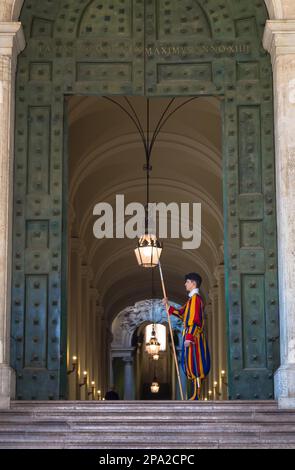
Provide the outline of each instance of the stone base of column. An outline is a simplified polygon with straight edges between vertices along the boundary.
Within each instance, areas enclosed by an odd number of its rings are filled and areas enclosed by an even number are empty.
[[[15,371],[9,366],[4,364],[0,364],[0,409],[6,409],[10,407],[10,400],[15,398],[15,386],[16,382],[15,377]]]
[[[274,378],[275,390],[275,397],[277,401],[278,399],[279,408],[286,409],[295,409],[295,364],[293,365],[284,365],[279,368],[275,374]]]

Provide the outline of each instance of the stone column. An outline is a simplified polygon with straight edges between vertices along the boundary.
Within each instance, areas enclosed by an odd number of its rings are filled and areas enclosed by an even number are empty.
[[[87,334],[88,330],[89,300],[89,267],[86,265],[81,265],[81,304],[80,311],[79,326],[78,333],[79,337],[80,379],[79,379],[81,384],[83,380],[83,372],[86,371],[88,372],[88,384],[80,388],[80,399],[84,400],[88,398],[87,391],[89,384],[90,374],[87,354],[88,350],[87,344],[88,340]]]
[[[111,330],[109,326],[109,324],[108,323],[106,328],[105,335],[106,340],[105,351],[105,361],[104,359],[105,367],[105,372],[106,386],[108,390],[113,384],[109,383],[110,378],[109,374],[111,357],[112,353],[111,354],[112,349],[113,335]]]
[[[213,287],[210,291],[209,295],[212,303],[212,313],[211,317],[212,329],[212,343],[211,347],[212,353],[212,385],[213,397],[216,401],[218,399],[218,395],[214,389],[214,381],[218,381],[218,374],[219,376],[218,367],[219,364],[218,359],[218,328],[219,324],[218,317],[218,287]]]
[[[88,391],[90,391],[91,383],[93,379],[92,368],[92,351],[93,347],[92,340],[92,307],[91,288],[91,284],[93,277],[93,273],[91,268],[89,266],[88,270],[87,281],[87,307],[85,319],[86,327],[85,337],[86,347],[86,368],[88,372]]]
[[[124,359],[123,357],[124,365],[124,400],[133,400],[134,398],[134,390],[133,369],[133,358],[131,357],[125,357]]]
[[[109,327],[108,320],[104,317],[102,317],[101,322],[101,368],[102,386],[103,390],[107,391],[113,384],[109,384],[109,372],[110,362],[111,346],[113,339],[112,333]]]
[[[14,134],[15,76],[17,56],[25,48],[25,41],[22,28],[20,23],[1,23],[0,28],[0,150],[0,293],[0,408],[8,408],[10,403],[10,398],[14,398],[15,392],[15,374],[10,365],[10,328],[11,306],[11,281],[12,235],[13,191]]]
[[[102,359],[103,361],[102,352],[102,321],[103,311],[104,313],[103,307],[99,304],[99,300],[97,301],[96,310],[96,342],[97,348],[96,346],[97,356],[96,369],[97,385],[97,389],[101,391],[102,395],[104,390],[102,380]]]
[[[90,320],[89,324],[90,328],[89,334],[90,348],[90,367],[89,365],[90,371],[90,387],[91,385],[91,381],[95,381],[95,393],[96,393],[98,382],[97,383],[96,372],[97,368],[96,367],[97,361],[99,360],[97,352],[97,345],[96,322],[96,305],[98,296],[98,292],[96,288],[92,287],[90,290]],[[92,399],[96,398],[95,394]]]
[[[209,390],[213,391],[213,335],[212,331],[213,327],[212,308],[212,301],[210,300],[206,307],[207,321],[208,337],[208,341],[209,349],[211,357],[211,366],[209,376],[206,380],[207,382],[207,395],[206,395],[208,399],[213,397],[209,397]]]
[[[226,348],[227,344],[226,329],[225,299],[225,282],[224,265],[219,265],[215,270],[214,274],[217,280],[218,290],[218,376],[216,379],[218,382],[218,386],[220,395],[220,399],[225,399],[224,389],[222,381],[221,372],[223,370],[227,371]]]
[[[93,348],[92,337],[92,299],[91,295],[92,293],[92,289],[91,284],[93,277],[92,269],[89,267],[87,281],[88,290],[87,294],[88,298],[88,309],[86,321],[86,334],[85,338],[86,344],[86,366],[88,371],[89,385],[89,389],[91,386],[91,382],[93,379],[93,372],[92,368],[93,364],[92,357]]]
[[[111,349],[110,353],[110,357],[109,372],[109,388],[111,388],[115,386],[114,378],[113,361],[113,353]]]
[[[295,54],[295,20],[287,20],[283,21],[267,21],[264,38],[264,47],[271,53],[274,81],[275,133],[276,155],[276,184],[277,206],[278,254],[279,285],[281,366],[275,375],[275,396],[282,408],[295,408],[295,290],[294,286],[295,274],[295,221],[294,217],[295,197]]]
[[[137,344],[136,355],[136,400],[140,400],[141,390],[141,362],[140,364],[141,358],[141,343],[139,343]]]
[[[78,238],[69,236],[68,239],[68,251],[67,274],[68,283],[67,284],[67,366],[70,370],[72,366],[72,357],[77,355],[77,349],[76,334],[77,330],[76,325],[76,312],[75,312],[77,304],[74,298],[76,291],[75,279],[77,266],[76,261],[77,247],[80,242]],[[76,375],[72,373],[69,377],[68,386],[68,400],[75,400],[76,396],[75,397],[76,391],[73,377]],[[74,211],[73,207],[70,203],[68,206],[68,233],[71,234],[71,222],[74,217]],[[76,252],[74,256],[72,252]]]
[[[81,262],[83,250],[83,245],[79,239],[73,237],[70,241],[70,265],[68,293],[68,343],[67,347],[68,351],[68,369],[71,369],[72,365],[72,356],[78,356],[78,362],[76,372],[69,376],[69,399],[74,400],[79,399],[79,388],[78,384],[79,380],[78,370],[80,361],[79,350],[79,344],[81,340],[79,333],[80,324],[81,286]]]
[[[93,308],[93,339],[94,343],[92,352],[93,354],[93,380],[95,381],[96,387],[95,395],[94,399],[97,399],[98,396],[96,391],[101,390],[101,386],[99,374],[100,364],[100,340],[99,325],[100,321],[98,317],[99,294],[96,288],[96,298],[92,300],[94,301]]]
[[[208,396],[208,390],[209,376],[207,376],[202,385],[201,394],[202,399],[206,399],[204,398]],[[209,340],[209,333],[208,314],[208,308],[206,308],[204,313],[205,327],[205,333],[207,340],[208,342]]]
[[[113,385],[112,384],[108,384],[108,370],[106,367],[106,360],[108,352],[107,351],[108,346],[107,343],[107,328],[108,324],[106,318],[103,316],[101,319],[101,362],[100,360],[101,366],[101,372],[102,388],[105,394],[108,390],[109,386]]]

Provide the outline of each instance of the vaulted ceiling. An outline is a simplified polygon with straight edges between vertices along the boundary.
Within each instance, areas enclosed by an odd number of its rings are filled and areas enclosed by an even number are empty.
[[[69,207],[71,236],[79,237],[85,245],[85,262],[93,269],[93,285],[98,289],[107,318],[112,319],[125,307],[151,296],[151,271],[139,268],[134,255],[136,240],[122,239],[98,240],[93,237],[93,226],[96,218],[93,214],[93,207],[100,202],[110,202],[114,208],[116,195],[123,194],[127,205],[131,202],[145,203],[145,174],[143,167],[145,160],[143,145],[132,121],[115,105],[103,98],[91,97],[71,97],[68,102],[69,136]],[[220,103],[217,99],[204,97],[190,102],[173,115],[164,127],[158,138],[152,158],[151,202],[202,203],[202,246],[195,250],[182,250],[182,240],[165,239],[162,260],[169,298],[180,303],[185,299],[183,277],[186,272],[197,271],[203,276],[203,292],[207,297],[209,289],[215,284],[214,269],[222,260],[223,229],[221,116]],[[154,129],[169,100],[156,98],[151,100],[151,129]],[[130,97],[130,101],[137,112],[141,123],[146,127],[146,99],[142,97]],[[158,272],[155,276],[156,296],[162,296]],[[176,103],[181,104],[187,98],[179,98]],[[115,99],[123,104],[123,96]]]

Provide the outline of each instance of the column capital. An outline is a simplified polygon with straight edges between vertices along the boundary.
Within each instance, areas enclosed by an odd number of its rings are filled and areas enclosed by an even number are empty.
[[[206,303],[205,311],[207,315],[208,319],[212,314],[212,312],[213,308],[212,303],[208,303],[207,305]]]
[[[88,271],[88,279],[90,283],[93,279],[94,275],[94,273],[93,268],[89,266]]]
[[[218,287],[216,286],[212,288],[211,288],[209,292],[209,298],[213,303],[215,299],[216,300],[217,297],[218,299]]]
[[[218,252],[220,259],[220,263],[223,263],[224,261],[224,242],[223,242],[219,245]]]
[[[88,279],[89,273],[89,266],[87,265],[82,265],[81,268],[81,277],[84,279]]]
[[[122,357],[123,362],[126,364],[131,364],[129,365],[133,364],[134,360],[133,357],[129,356],[125,356],[127,357]]]
[[[71,237],[70,242],[70,247],[72,252],[79,253],[82,257],[85,249],[84,244],[81,240],[81,239],[75,237]]]
[[[90,297],[94,300],[98,300],[99,296],[98,289],[94,287],[92,287],[89,289],[90,295]]]
[[[105,326],[109,325],[108,324],[108,320],[104,315],[103,317],[104,313],[104,309],[103,308],[100,312],[102,316],[101,319],[102,324]]]
[[[87,280],[90,283],[93,279],[94,272],[93,271],[92,267],[86,264],[82,264],[81,267],[81,274],[82,278]],[[92,287],[90,286],[89,286],[90,288]]]
[[[98,303],[96,309],[96,314],[101,320],[104,313],[104,309],[103,306]],[[98,294],[99,296],[100,298],[100,293]]]
[[[69,233],[72,233],[72,227],[75,221],[76,217],[76,212],[74,207],[73,204],[69,203],[68,206],[68,217]]]
[[[105,332],[106,332],[107,339],[110,345],[113,343],[114,337],[114,336],[111,329],[107,327],[106,328]]]
[[[224,279],[225,274],[224,269],[225,269],[224,265],[219,265],[215,268],[214,273],[215,278],[219,281],[218,282],[223,279]]]
[[[270,53],[273,61],[280,55],[295,54],[295,20],[268,20],[265,27],[263,41],[263,45],[266,50]]]
[[[0,22],[0,55],[11,56],[16,56],[24,49],[26,44],[25,42],[25,38],[21,22]]]

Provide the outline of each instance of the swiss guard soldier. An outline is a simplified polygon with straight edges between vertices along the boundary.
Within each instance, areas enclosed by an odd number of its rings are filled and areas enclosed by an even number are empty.
[[[190,400],[199,400],[202,380],[207,376],[210,370],[210,355],[207,341],[204,329],[204,303],[199,291],[202,281],[201,275],[194,273],[190,273],[185,276],[185,287],[189,296],[189,300],[179,310],[171,306],[168,313],[181,319],[183,323],[182,365],[183,370],[188,379],[194,382],[194,392]],[[164,303],[169,302],[165,298]]]

